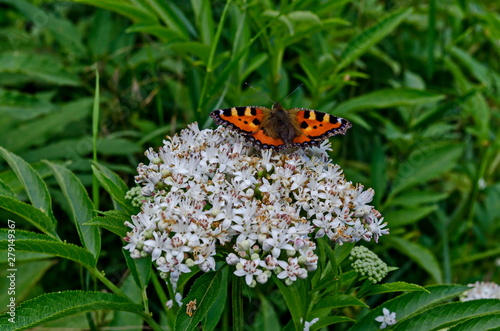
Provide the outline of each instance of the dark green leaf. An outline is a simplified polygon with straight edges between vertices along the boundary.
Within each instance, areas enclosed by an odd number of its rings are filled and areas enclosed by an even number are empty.
[[[81,247],[72,244],[60,242],[48,236],[21,230],[16,230],[15,237],[15,247],[16,251],[22,251],[40,253],[62,257],[79,263],[88,269],[92,269],[96,266],[96,261],[93,255],[87,250]],[[9,238],[7,229],[0,229],[0,250],[7,250],[9,242]]]
[[[109,293],[85,291],[67,291],[44,294],[33,299],[21,303],[16,309],[15,323],[11,323],[7,320],[11,317],[6,314],[0,315],[0,324],[3,325],[2,330],[18,330],[32,328],[46,322],[58,319],[78,313],[84,312],[110,310],[119,310],[132,312],[138,314],[142,314],[142,307],[122,297]]]
[[[223,285],[227,285],[228,269],[227,267],[223,267],[214,272],[209,272],[204,274],[196,280],[186,298],[183,299],[183,308],[178,311],[175,328],[177,330],[194,330],[216,302],[215,301],[220,291],[227,292],[227,287],[223,289]],[[196,310],[193,310],[191,317],[186,312],[185,308],[188,303],[196,301]]]
[[[442,329],[466,320],[470,318],[476,318],[484,316],[486,314],[500,314],[500,300],[496,299],[483,299],[479,300],[472,300],[464,302],[455,302],[442,305],[430,309],[418,315],[402,321],[394,326],[393,330],[407,331],[418,330],[435,330]],[[478,330],[485,330],[483,329],[475,329]]]
[[[438,262],[435,257],[430,250],[418,244],[413,243],[405,239],[398,237],[390,236],[385,239],[391,245],[399,252],[407,256],[430,274],[433,278],[436,283],[442,283],[442,273],[441,268]]]
[[[67,207],[71,212],[71,216],[78,232],[82,245],[94,255],[97,259],[99,255],[101,243],[99,228],[84,224],[95,216],[94,207],[85,188],[78,177],[70,171],[59,165],[46,161],[45,163],[50,166],[63,193],[66,199]]]

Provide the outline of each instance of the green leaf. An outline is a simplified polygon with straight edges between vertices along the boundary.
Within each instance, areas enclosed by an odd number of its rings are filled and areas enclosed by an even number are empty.
[[[28,163],[18,156],[8,151],[2,147],[0,147],[0,154],[10,166],[23,186],[33,206],[45,214],[48,218],[48,224],[45,219],[44,222],[38,224],[43,225],[43,230],[44,232],[53,236],[57,236],[56,231],[56,222],[52,210],[51,198],[47,186],[36,171]]]
[[[36,81],[41,80],[47,83],[58,85],[75,86],[81,85],[79,77],[74,74],[70,74],[62,65],[63,61],[53,54],[47,55],[40,53],[25,53],[17,51],[19,52],[6,52],[0,53],[0,73],[10,73],[21,74]]]
[[[439,264],[434,255],[426,248],[418,244],[413,243],[405,239],[398,237],[392,236],[388,236],[386,239],[387,243],[394,247],[397,251],[407,256],[430,274],[433,278],[436,283],[442,283],[442,272]]]
[[[410,106],[428,103],[436,102],[443,99],[444,95],[428,91],[412,89],[382,89],[353,98],[338,105],[332,112],[337,116],[345,116],[352,112],[368,109],[383,108],[389,108],[401,106]]]
[[[311,331],[318,330],[334,324],[346,322],[356,322],[356,320],[343,316],[327,316],[329,317],[325,317],[318,319],[320,320],[313,324],[310,328]]]
[[[150,34],[159,38],[165,44],[177,41],[185,40],[183,36],[177,32],[173,30],[156,23],[155,24],[145,23],[137,23],[127,28],[126,32],[129,33],[139,32],[140,33]]]
[[[228,277],[229,276],[225,275],[219,278],[221,282],[219,291],[213,305],[211,307],[203,320],[202,326],[202,330],[215,330],[224,311],[228,297]],[[262,306],[266,304],[265,301],[261,301]],[[226,275],[228,272],[226,269]]]
[[[396,10],[381,18],[379,22],[361,33],[352,39],[348,44],[340,57],[342,59],[335,69],[336,73],[356,60],[366,52],[374,45],[396,29],[396,28],[413,10],[413,8],[409,8]]]
[[[392,282],[394,283],[380,284],[371,285],[370,289],[363,297],[380,294],[385,293],[401,292],[420,291],[424,291],[429,292],[425,288],[418,285],[404,282]]]
[[[110,194],[114,201],[130,215],[134,214],[136,210],[131,206],[130,201],[125,199],[126,188],[125,185],[117,175],[107,168],[100,164],[94,163],[92,166],[93,173],[97,178],[106,191]],[[112,176],[111,178],[108,176]]]
[[[79,29],[76,28],[71,22],[71,21],[63,17],[52,15],[50,12],[46,11],[39,7],[35,6],[24,0],[17,0],[15,1],[9,1],[11,5],[15,6],[18,10],[39,28],[48,30],[53,33],[56,40],[72,52],[74,56],[81,57],[86,55],[86,49],[82,43],[82,37]]]
[[[84,186],[76,175],[62,166],[46,161],[44,162],[51,168],[60,187],[66,199],[67,207],[71,212],[71,216],[78,232],[82,245],[94,255],[97,260],[100,252],[101,242],[99,229],[96,227],[86,225],[84,224],[95,216],[94,207]]]
[[[329,295],[321,299],[314,307],[314,311],[313,315],[318,314],[318,310],[319,311],[327,309],[328,310],[352,306],[357,306],[368,307],[367,305],[358,299],[351,295],[343,294],[332,294],[334,295]]]
[[[105,9],[110,11],[115,12],[128,18],[135,22],[141,21],[152,22],[157,22],[156,16],[151,12],[135,4],[128,3],[122,0],[72,0],[73,2],[82,3]]]
[[[482,330],[500,330],[500,312],[496,312],[492,313],[484,315],[484,314],[473,318],[469,318],[469,319],[456,325],[456,326],[449,328],[448,331],[459,331]]]
[[[390,195],[392,197],[401,191],[417,184],[424,183],[429,180],[440,176],[456,166],[459,158],[463,152],[463,145],[455,144],[446,144],[430,143],[418,147],[411,153],[407,160],[400,164]]]
[[[393,228],[410,224],[414,223],[422,219],[430,214],[434,211],[438,209],[438,205],[432,205],[428,206],[423,206],[412,208],[407,208],[395,210],[388,211],[384,212],[384,218],[388,223],[390,228]]]
[[[460,61],[462,64],[466,66],[469,71],[471,75],[475,76],[483,85],[490,86],[494,82],[500,82],[500,75],[493,70],[493,68],[482,63],[475,58],[469,53],[460,48],[454,46],[449,49],[450,54]]]
[[[65,131],[67,125],[73,122],[80,121],[88,116],[92,99],[88,98],[84,98],[69,102],[58,107],[52,112],[47,115],[19,125],[8,130],[3,145],[8,146],[11,151],[16,151],[34,145],[42,145],[51,138]],[[75,145],[73,148],[66,151],[66,155],[70,155],[78,152]]]
[[[129,215],[123,211],[117,210],[112,210],[101,213],[105,216],[98,216],[93,218],[83,225],[98,226],[107,230],[119,236],[120,237],[124,237],[126,234],[126,232],[131,229],[124,225],[124,222],[131,220]]]
[[[35,95],[14,91],[10,91],[0,88],[0,116],[8,116],[22,121],[33,119],[39,116],[49,113],[55,109],[54,105],[48,101]]]
[[[500,313],[500,300],[496,299],[482,299],[480,300],[472,300],[464,302],[455,302],[442,305],[432,308],[413,317],[400,322],[395,325],[393,330],[409,331],[416,330],[436,330],[445,328],[465,320],[469,318],[480,317],[482,318],[485,314]],[[477,330],[485,330],[483,329],[474,329]]]
[[[309,304],[307,297],[307,293],[302,284],[304,282],[295,282],[290,286],[285,285],[283,281],[275,276],[271,277],[277,285],[280,291],[284,298],[288,309],[291,315],[296,329],[298,330],[302,324],[301,318],[305,317],[306,309],[306,305]]]
[[[5,196],[9,198],[16,199],[17,199],[16,195],[15,194],[7,184],[1,179],[0,180],[0,196]]]
[[[10,315],[4,314],[0,316],[0,325],[3,325],[2,330],[19,330],[31,328],[41,324],[75,314],[83,312],[110,310],[119,310],[132,312],[138,314],[142,314],[142,306],[133,303],[125,298],[109,293],[86,291],[68,291],[64,292],[60,292],[44,294],[20,304],[15,311],[15,323],[8,322]]]
[[[222,286],[227,285],[228,269],[227,267],[223,267],[214,272],[209,272],[204,274],[196,280],[187,296],[183,301],[184,305],[182,309],[179,309],[176,320],[175,329],[178,330],[194,330],[216,302],[215,301],[221,291],[227,293],[228,289]],[[196,310],[194,310],[192,316],[189,316],[184,308],[188,303],[196,300]]]
[[[400,195],[396,197],[390,201],[389,205],[400,206],[416,206],[427,203],[435,203],[442,200],[447,198],[449,195],[448,193],[429,191],[417,190],[419,191],[411,191]]]
[[[195,35],[196,34],[194,29],[189,21],[181,11],[171,2],[167,2],[152,0],[145,0],[153,10],[155,13],[165,24],[168,27],[178,34],[182,36],[184,40],[189,40],[189,32]]]
[[[145,290],[149,282],[151,275],[151,270],[152,262],[151,258],[134,259],[130,256],[130,252],[122,249],[123,254],[124,254],[127,265],[131,273],[136,284],[141,290]]]
[[[215,32],[215,23],[213,19],[212,6],[210,2],[202,0],[191,0],[192,7],[196,17],[195,21],[200,32],[203,43],[207,45],[211,45]]]
[[[12,198],[5,196],[0,196],[0,208],[7,210],[23,218],[44,233],[52,237],[57,238],[57,233],[56,233],[54,225],[52,221],[48,216],[38,209],[26,203],[20,201],[16,198]]]
[[[92,254],[87,250],[81,247],[72,244],[60,242],[48,236],[21,230],[16,230],[15,237],[15,245],[16,251],[22,251],[40,253],[62,257],[79,263],[89,269],[94,269],[96,264],[96,260]],[[0,250],[7,250],[9,245],[7,229],[0,229]]]
[[[375,317],[383,315],[382,309],[385,308],[392,312],[396,312],[396,319],[399,321],[396,326],[402,321],[412,315],[425,311],[430,307],[434,306],[439,303],[452,299],[470,288],[466,286],[458,285],[439,285],[437,286],[430,286],[426,287],[427,292],[420,291],[403,294],[386,302],[372,310],[348,330],[351,331],[356,331],[379,330],[381,323],[375,321]],[[431,330],[429,328],[425,330]]]

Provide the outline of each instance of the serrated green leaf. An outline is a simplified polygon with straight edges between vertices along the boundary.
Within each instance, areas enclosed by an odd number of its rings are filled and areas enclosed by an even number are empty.
[[[18,156],[8,151],[2,147],[0,147],[0,154],[10,166],[23,186],[33,206],[43,212],[48,217],[49,223],[43,223],[44,232],[53,236],[57,236],[55,228],[56,226],[56,221],[53,214],[51,199],[47,186],[36,171],[28,163]]]
[[[204,274],[196,280],[187,296],[183,301],[184,305],[190,302],[196,301],[196,310],[194,310],[192,316],[187,315],[185,308],[178,311],[175,326],[175,330],[194,330],[212,307],[220,291],[223,291],[227,293],[227,288],[222,288],[222,285],[227,284],[228,268],[225,266],[213,272],[208,272]]]
[[[497,311],[493,313],[484,315],[484,314],[467,320],[458,324],[450,328],[446,331],[459,331],[482,330],[500,330],[500,312]]]
[[[427,103],[436,102],[443,99],[444,95],[428,91],[402,88],[400,89],[382,89],[353,98],[338,105],[332,112],[337,116],[345,116],[353,112],[368,109],[389,108],[401,106],[410,106]]]
[[[405,291],[403,292],[418,291],[424,291],[429,292],[425,288],[418,285],[404,282],[392,282],[394,283],[380,284],[371,285],[370,289],[363,297],[379,294],[385,293],[400,292]]]
[[[84,224],[95,216],[94,207],[92,202],[85,188],[78,177],[73,173],[67,169],[59,165],[46,161],[44,162],[51,168],[60,187],[66,199],[67,207],[71,212],[71,216],[78,232],[82,245],[94,255],[97,260],[100,252],[101,242],[99,229],[96,227],[86,225]]]
[[[21,252],[15,252],[16,265],[15,292],[16,304],[34,296],[33,293],[41,285],[39,283],[49,269],[58,262],[54,259],[47,259],[46,255],[41,258],[39,257],[37,261],[32,261],[21,263],[18,258]],[[3,280],[8,280],[7,276],[11,272],[6,267],[2,270],[0,270],[0,276],[2,281],[0,281],[0,289],[5,293],[9,292],[6,285]],[[5,308],[10,302],[10,296],[4,295],[0,297],[0,305]],[[7,258],[8,254],[2,254]]]
[[[393,330],[407,331],[415,331],[436,330],[445,328],[470,318],[481,317],[485,314],[500,313],[500,300],[496,299],[482,299],[478,300],[473,300],[462,302],[455,302],[442,305],[432,308],[418,315],[397,323],[393,328]]]
[[[87,250],[81,247],[72,244],[60,242],[48,236],[21,230],[16,230],[15,238],[15,245],[16,251],[22,251],[40,253],[62,257],[79,263],[89,269],[94,269],[96,264],[96,260],[92,254]],[[0,250],[8,250],[9,240],[7,229],[0,229]]]
[[[20,304],[16,309],[15,323],[8,322],[10,315],[6,314],[0,315],[0,325],[3,325],[2,330],[21,330],[31,328],[46,322],[55,320],[64,317],[83,312],[109,310],[119,310],[132,312],[138,314],[142,314],[142,306],[133,303],[125,298],[109,293],[86,291],[68,291],[66,292],[61,292],[44,294]]]
[[[375,321],[375,317],[383,315],[382,309],[385,308],[392,312],[396,312],[396,320],[401,321],[408,317],[419,313],[426,310],[430,307],[434,306],[439,303],[452,299],[470,288],[462,285],[438,285],[436,286],[429,286],[425,288],[428,292],[419,291],[403,294],[386,302],[372,310],[348,330],[351,331],[360,331],[379,330],[381,323]]]
[[[112,210],[101,213],[105,216],[98,216],[93,218],[83,225],[97,226],[101,227],[114,233],[120,237],[124,237],[129,228],[123,224],[125,223],[123,222],[130,221],[130,215],[122,211],[118,210]]]
[[[438,205],[432,205],[428,206],[423,206],[412,208],[407,208],[384,212],[384,218],[388,223],[390,228],[393,228],[410,224],[417,222],[423,218],[430,214],[434,211],[438,209]]]
[[[15,194],[7,184],[1,179],[0,180],[0,194],[1,196],[5,196],[12,199],[17,199],[16,195]]]
[[[215,330],[218,324],[226,306],[226,303],[228,299],[228,276],[219,277],[219,279],[222,283],[220,285],[220,289],[215,300],[213,304],[207,313],[204,319],[203,318],[202,330]],[[265,305],[265,302],[261,301],[261,304]],[[228,273],[228,271],[225,272]]]
[[[401,8],[390,13],[380,19],[378,23],[354,37],[348,44],[340,57],[342,59],[335,69],[336,73],[356,60],[373,46],[393,31],[413,10],[413,8]]]
[[[100,164],[94,163],[92,166],[93,173],[97,178],[106,191],[110,194],[114,201],[125,211],[131,215],[135,213],[135,208],[131,206],[130,201],[125,199],[126,187],[122,180],[115,174],[112,171]]]
[[[458,144],[442,144],[430,143],[414,150],[410,155],[407,160],[400,164],[390,195],[393,196],[403,190],[420,183],[424,183],[429,180],[437,177],[456,166],[459,158],[462,154],[463,150],[463,146]]]
[[[52,237],[57,238],[57,234],[54,227],[52,220],[48,216],[38,209],[30,205],[20,201],[15,198],[10,198],[6,196],[0,196],[0,207],[13,213],[23,218],[44,233]]]
[[[430,250],[418,244],[413,243],[405,239],[399,237],[391,236],[386,237],[387,242],[392,246],[399,252],[407,256],[425,270],[431,275],[436,283],[442,283],[442,272],[439,264],[435,257]]]

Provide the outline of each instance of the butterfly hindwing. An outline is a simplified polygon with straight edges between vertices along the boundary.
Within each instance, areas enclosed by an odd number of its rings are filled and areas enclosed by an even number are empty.
[[[297,121],[301,131],[304,135],[312,140],[323,140],[331,136],[338,134],[345,134],[346,130],[351,127],[351,123],[344,119],[325,113],[313,110],[301,108],[295,108],[290,110],[291,112],[295,112]]]

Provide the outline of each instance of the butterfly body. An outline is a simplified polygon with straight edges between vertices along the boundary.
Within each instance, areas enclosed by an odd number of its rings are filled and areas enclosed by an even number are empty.
[[[285,109],[279,104],[274,104],[272,109],[252,106],[221,109],[212,111],[210,115],[214,120],[216,124],[224,125],[236,131],[245,137],[249,141],[262,148],[273,148],[278,149],[304,147],[320,144],[324,140],[331,136],[338,134],[345,134],[346,130],[351,127],[351,123],[345,119],[314,110],[302,108]]]

